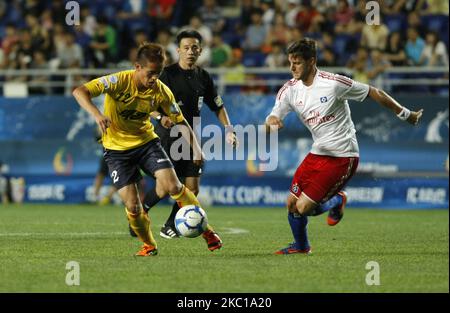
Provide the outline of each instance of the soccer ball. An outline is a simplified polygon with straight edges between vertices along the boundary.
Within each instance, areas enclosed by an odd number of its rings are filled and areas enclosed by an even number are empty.
[[[207,217],[205,211],[201,208],[195,205],[188,205],[181,208],[177,213],[175,217],[175,225],[177,230],[182,236],[190,238],[194,238],[198,236],[203,233],[206,229],[207,225]]]

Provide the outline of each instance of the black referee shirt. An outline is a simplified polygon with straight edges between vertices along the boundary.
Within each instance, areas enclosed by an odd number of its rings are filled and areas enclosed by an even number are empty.
[[[200,116],[200,110],[205,103],[212,111],[216,112],[223,106],[223,102],[221,98],[217,93],[212,79],[208,72],[199,67],[196,67],[192,70],[184,70],[176,63],[169,66],[165,67],[159,79],[170,88],[174,95],[176,101],[180,107],[184,116],[192,128],[193,126],[193,118]]]

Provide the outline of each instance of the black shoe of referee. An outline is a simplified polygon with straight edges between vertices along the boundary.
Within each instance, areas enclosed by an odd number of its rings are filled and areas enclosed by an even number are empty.
[[[167,239],[177,238],[180,237],[180,236],[174,227],[164,224],[160,231],[160,236]]]

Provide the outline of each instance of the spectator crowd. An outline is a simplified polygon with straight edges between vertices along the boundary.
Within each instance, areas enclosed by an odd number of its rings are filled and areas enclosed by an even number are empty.
[[[288,44],[303,37],[312,37],[318,41],[318,66],[346,66],[352,69],[360,81],[370,81],[387,68],[393,66],[433,66],[448,67],[448,2],[439,0],[380,0],[380,17],[378,25],[368,25],[367,20],[368,12],[365,0],[194,0],[190,1],[172,0],[78,0],[80,7],[80,25],[70,26],[66,24],[66,0],[0,0],[0,69],[110,68],[133,66],[138,45],[143,41],[154,41],[166,47],[169,63],[176,61],[177,55],[174,39],[178,31],[188,28],[196,29],[204,38],[202,55],[198,62],[201,66],[240,69],[247,67],[263,67],[276,68],[288,66],[285,49]],[[33,81],[46,78],[33,76]],[[31,78],[21,77],[25,81]]]

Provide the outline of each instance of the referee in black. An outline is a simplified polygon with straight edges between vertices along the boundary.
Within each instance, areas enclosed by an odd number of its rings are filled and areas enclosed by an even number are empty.
[[[201,108],[205,104],[214,112],[225,129],[226,139],[227,143],[236,146],[238,142],[231,125],[227,111],[220,96],[217,92],[210,74],[205,70],[196,65],[197,60],[202,52],[202,37],[196,30],[186,30],[179,33],[176,38],[179,59],[177,63],[165,67],[159,79],[171,89],[180,108],[184,116],[194,130],[194,117],[199,117]],[[176,173],[179,178],[186,186],[190,190],[197,196],[199,192],[200,177],[202,173],[202,166],[198,166],[193,163],[191,150],[191,156],[188,160],[183,159],[176,161],[172,160]],[[170,138],[170,128],[173,126],[170,120],[164,115],[160,113],[152,116],[158,120],[155,130],[159,137],[166,152],[170,157],[170,148],[173,142],[179,138]],[[179,209],[177,203],[174,203],[171,214],[161,229],[160,236],[169,239],[179,237],[174,224],[175,215]],[[144,209],[147,213],[150,208],[160,201],[154,188],[146,194],[144,201]],[[132,229],[130,232],[133,235]]]

